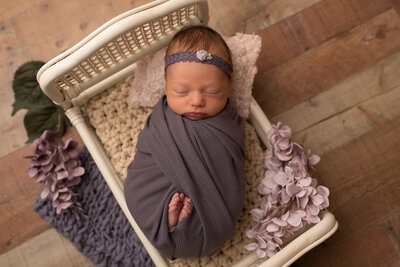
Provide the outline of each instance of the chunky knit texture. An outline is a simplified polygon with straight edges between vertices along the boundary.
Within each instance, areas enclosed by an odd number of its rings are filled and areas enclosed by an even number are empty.
[[[132,161],[135,154],[137,138],[139,133],[144,126],[145,120],[152,110],[149,108],[131,108],[127,103],[130,87],[133,77],[129,77],[124,81],[94,97],[88,103],[86,109],[91,124],[96,128],[96,132],[103,144],[107,152],[110,156],[113,164],[123,181],[126,176],[128,166]],[[171,262],[171,266],[229,266],[240,259],[249,252],[243,247],[252,241],[246,237],[245,232],[254,226],[254,222],[249,213],[252,208],[259,208],[261,203],[265,201],[257,191],[257,187],[263,178],[265,173],[264,162],[265,154],[260,145],[259,140],[252,126],[246,122],[245,125],[245,146],[246,156],[245,160],[246,188],[245,206],[235,226],[235,233],[233,237],[225,243],[223,247],[211,257],[207,257],[188,259],[178,259]]]
[[[98,169],[86,148],[81,151],[80,158],[82,165],[85,169],[85,173],[82,177],[82,182],[75,188],[79,196],[78,202],[81,203],[85,215],[78,220],[69,209],[57,215],[49,199],[42,200],[39,196],[33,206],[34,210],[60,233],[70,240],[75,246],[98,266],[154,266],[146,251],[123,213]]]

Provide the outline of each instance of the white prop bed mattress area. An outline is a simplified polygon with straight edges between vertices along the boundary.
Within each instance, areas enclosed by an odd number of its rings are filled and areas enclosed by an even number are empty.
[[[254,208],[258,208],[264,200],[257,192],[257,187],[265,173],[264,164],[265,153],[259,141],[260,140],[267,146],[266,133],[271,127],[267,118],[253,98],[251,103],[249,121],[246,125],[246,161],[245,166],[247,187],[245,208],[236,227],[235,235],[222,249],[211,257],[196,259],[180,259],[172,262],[162,256],[145,237],[128,210],[124,199],[123,182],[127,167],[133,159],[137,137],[152,108],[130,108],[127,102],[137,60],[167,44],[174,34],[186,25],[208,24],[208,8],[206,0],[159,0],[129,11],[107,22],[76,45],[50,61],[41,68],[37,77],[43,91],[57,104],[62,106],[87,147],[107,183],[126,216],[154,262],[158,266],[288,266],[305,253],[325,240],[336,231],[338,224],[332,213],[326,210],[321,213],[321,221],[317,224],[310,226],[300,234],[286,241],[283,248],[269,260],[259,259],[257,255],[246,250],[244,246],[251,242],[244,233],[256,223],[252,221],[249,211]]]

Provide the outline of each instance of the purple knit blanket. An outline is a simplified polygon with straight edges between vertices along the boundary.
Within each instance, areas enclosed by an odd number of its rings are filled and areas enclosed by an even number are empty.
[[[57,215],[55,210],[48,199],[42,200],[39,196],[33,206],[34,210],[60,233],[71,241],[76,247],[81,252],[99,266],[155,266],[143,246],[124,215],[86,148],[81,151],[80,158],[85,171],[81,184],[77,186],[76,191],[79,195],[79,200],[86,215],[77,220],[72,212],[67,211]]]

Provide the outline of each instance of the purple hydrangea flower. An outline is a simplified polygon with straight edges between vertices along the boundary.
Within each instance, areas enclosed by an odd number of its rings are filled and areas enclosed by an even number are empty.
[[[305,226],[310,223],[318,223],[321,219],[317,216],[321,210],[329,206],[329,189],[324,186],[318,184],[317,180],[313,178],[310,172],[320,160],[319,156],[311,154],[310,150],[306,153],[300,145],[291,141],[291,129],[287,126],[282,125],[280,122],[268,131],[267,136],[272,152],[265,157],[265,165],[267,169],[265,176],[258,187],[258,192],[266,197],[266,203],[259,209],[254,209],[250,212],[257,225],[246,233],[249,238],[255,239],[255,242],[247,245],[245,249],[255,251],[260,258],[269,257],[273,256],[280,248],[282,244],[282,239],[291,235]]]
[[[34,148],[34,155],[26,157],[31,159],[31,166],[27,171],[28,178],[35,178],[35,181],[44,184],[44,188],[40,196],[42,199],[49,198],[52,202],[57,214],[71,207],[76,215],[83,212],[80,205],[77,201],[77,195],[73,190],[74,186],[78,185],[81,181],[81,177],[85,172],[79,159],[79,152],[77,149],[77,143],[69,138],[64,145],[61,139],[62,135],[61,131],[46,131],[42,135],[33,142]]]

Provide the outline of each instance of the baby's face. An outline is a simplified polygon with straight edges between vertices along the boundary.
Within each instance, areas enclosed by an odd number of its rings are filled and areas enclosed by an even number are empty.
[[[229,94],[230,80],[224,72],[214,65],[194,62],[179,62],[169,66],[166,71],[166,94],[169,107],[176,113],[193,120],[197,120],[202,119],[216,115],[225,107]]]

